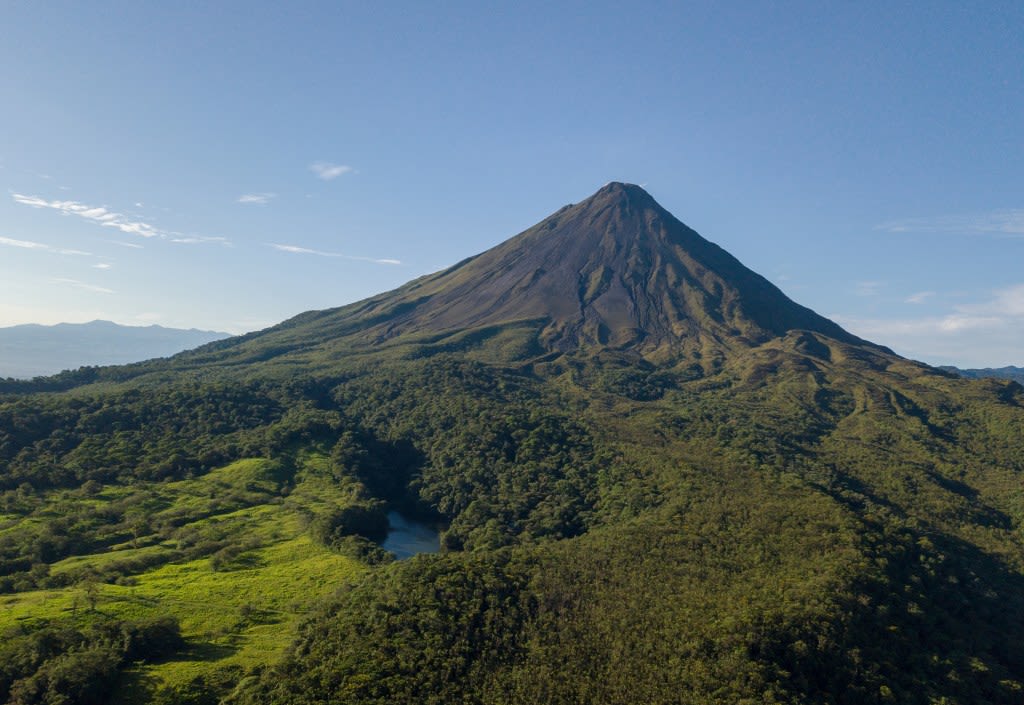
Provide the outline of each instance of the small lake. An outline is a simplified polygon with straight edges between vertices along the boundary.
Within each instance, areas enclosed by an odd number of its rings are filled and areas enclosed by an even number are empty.
[[[382,548],[392,553],[399,559],[405,559],[420,553],[435,553],[440,551],[440,541],[439,532],[435,527],[406,517],[395,511],[388,511],[387,516],[390,526],[387,538],[381,545]]]

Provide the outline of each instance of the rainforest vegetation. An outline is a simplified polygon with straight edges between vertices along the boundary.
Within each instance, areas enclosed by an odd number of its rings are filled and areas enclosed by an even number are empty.
[[[697,379],[689,367],[625,375],[617,360],[581,359],[525,370],[438,353],[323,377],[74,388],[62,393],[8,394],[1,405],[0,586],[9,659],[1,684],[11,702],[99,702],[108,697],[174,702],[622,702],[1013,702],[1022,695],[1024,664],[1014,641],[1024,623],[1020,540],[1023,389],[1006,382],[965,383],[906,363],[884,372],[906,390],[897,395],[870,381],[871,368],[852,366],[823,386],[809,370],[782,370],[784,385],[765,385],[758,359]],[[389,507],[443,523],[444,553],[391,564],[379,547]],[[199,597],[230,618],[197,622],[188,604]],[[302,580],[277,571],[305,570]],[[200,597],[196,580],[214,588]],[[90,682],[79,689],[70,672]]]

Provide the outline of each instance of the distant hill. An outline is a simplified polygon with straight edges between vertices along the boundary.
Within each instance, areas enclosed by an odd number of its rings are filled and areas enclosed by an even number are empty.
[[[1019,383],[1024,383],[1024,368],[1013,366],[1007,366],[999,368],[962,369],[951,366],[944,366],[940,368],[969,379],[979,379],[990,378],[1007,379],[1015,381]]]
[[[98,320],[82,324],[63,323],[51,326],[31,324],[0,328],[0,377],[27,378],[55,374],[63,370],[87,366],[123,364],[167,356],[211,342],[228,337],[226,333],[208,331],[175,329],[154,325],[143,327],[125,326]]]

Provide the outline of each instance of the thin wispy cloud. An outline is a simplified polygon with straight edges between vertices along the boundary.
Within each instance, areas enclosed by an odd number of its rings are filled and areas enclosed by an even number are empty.
[[[270,246],[280,251],[301,254],[309,254],[321,256],[332,257],[339,256],[335,254],[319,251],[299,246],[271,243]]]
[[[231,244],[227,238],[223,237],[197,236],[179,236],[169,238],[169,242],[180,244],[218,244],[230,248]]]
[[[166,240],[170,242],[186,244],[209,243],[230,244],[226,238],[201,236],[179,233],[160,229],[148,223],[100,206],[92,206],[75,201],[49,200],[40,197],[14,193],[11,197],[18,203],[39,209],[51,209],[67,216],[78,216],[102,226],[116,229],[124,233],[138,236],[146,239],[155,238]],[[140,247],[137,244],[119,242],[115,243],[127,247]]]
[[[858,335],[888,345],[894,344],[896,340],[913,341],[912,344],[904,343],[905,347],[914,347],[928,350],[925,341],[943,339],[948,342],[968,333],[977,334],[1005,330],[1006,320],[998,316],[971,315],[959,313],[952,313],[941,316],[931,316],[915,319],[883,319],[852,317],[839,315],[831,316],[834,320]],[[976,345],[978,339],[972,340],[964,338],[964,343]]]
[[[885,282],[875,281],[860,281],[855,283],[854,294],[861,297],[868,297],[877,296],[885,285]]]
[[[954,305],[949,313],[939,316],[911,319],[862,319],[838,317],[848,322],[854,321],[867,325],[871,330],[904,333],[923,332],[950,333],[987,328],[1011,326],[1024,330],[1024,283],[991,292],[989,300],[978,303],[962,304]],[[931,297],[935,292],[922,292],[916,296]]]
[[[883,319],[836,315],[831,317],[857,335],[892,347],[902,354],[940,364],[952,362],[961,366],[970,365],[982,367],[1024,363],[1024,283],[991,292],[987,300],[975,303],[964,303],[953,306],[945,314],[911,318]],[[920,292],[930,296],[934,292]]]
[[[1013,317],[1024,317],[1024,283],[998,290],[994,294],[993,298],[989,301],[981,304],[963,305],[956,307],[959,312],[970,314],[988,314]]]
[[[268,203],[278,195],[275,193],[266,192],[262,193],[249,193],[241,195],[237,200],[237,203],[244,204],[266,205]]]
[[[98,263],[91,266],[97,269],[104,270],[108,270],[112,268],[112,264],[108,263]]]
[[[345,165],[341,165],[320,161],[310,165],[310,170],[319,178],[323,180],[332,180],[342,175],[353,171],[352,167]]]
[[[987,213],[967,215],[949,215],[930,218],[926,217],[898,219],[879,224],[875,229],[894,233],[921,233],[944,234],[985,235],[1012,237],[1024,237],[1024,209],[1005,209]]]
[[[341,253],[327,252],[299,246],[283,244],[270,243],[269,246],[279,251],[295,254],[311,255],[322,257],[337,258],[355,261],[360,261],[385,265],[402,265],[401,261],[397,259],[387,258],[377,258],[349,255]]]
[[[115,241],[106,241],[110,243],[132,249],[143,249],[142,245],[137,243],[121,241],[113,240]]]
[[[935,295],[935,291],[923,291],[912,294],[905,299],[905,303],[914,304],[922,304]]]
[[[0,237],[0,245],[40,251],[45,252],[62,255],[85,256],[91,256],[91,253],[78,250],[54,247],[43,243]]]
[[[99,293],[110,294],[117,293],[113,290],[105,287],[93,285],[78,280],[66,278],[53,278],[52,282],[69,286],[82,290]]]
[[[36,196],[32,196],[14,193],[11,197],[18,203],[36,208],[43,208],[55,210],[65,215],[74,215],[91,221],[105,227],[115,228],[125,233],[136,235],[145,238],[159,237],[164,236],[156,227],[144,222],[130,219],[122,214],[110,211],[104,207],[92,206],[75,201],[49,200]]]

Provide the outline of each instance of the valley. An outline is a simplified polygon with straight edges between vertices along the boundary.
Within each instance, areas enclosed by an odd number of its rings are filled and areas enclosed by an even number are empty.
[[[675,219],[638,186],[613,183],[483,254],[354,305],[302,314],[265,331],[213,343],[168,359],[0,385],[0,629],[0,695],[13,703],[413,703],[690,704],[1017,703],[1024,692],[1024,491],[1024,387],[1010,380],[968,380],[900,357],[791,301],[773,285]],[[411,547],[389,530],[424,529]],[[67,673],[93,673],[87,689]]]

